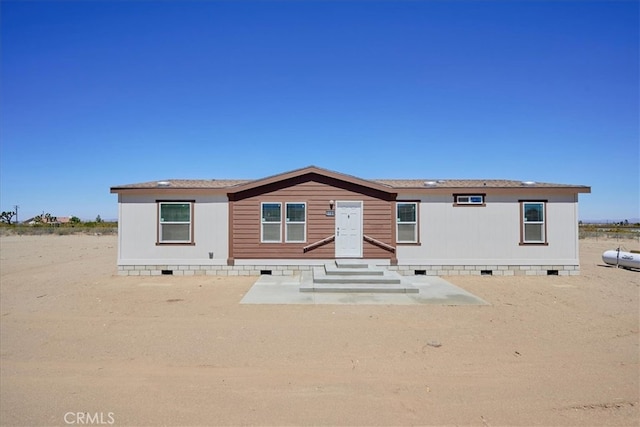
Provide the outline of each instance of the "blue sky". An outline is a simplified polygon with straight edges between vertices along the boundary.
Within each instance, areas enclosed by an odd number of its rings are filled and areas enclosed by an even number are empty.
[[[639,3],[635,1],[261,1],[88,1],[34,2],[1,1],[0,172],[0,210],[9,210],[18,203],[21,220],[46,211],[58,216],[76,215],[84,219],[117,218],[117,196],[109,193],[110,186],[168,178],[259,178],[312,164],[365,178],[499,178],[590,185],[593,193],[580,196],[580,219],[619,219],[640,217]]]

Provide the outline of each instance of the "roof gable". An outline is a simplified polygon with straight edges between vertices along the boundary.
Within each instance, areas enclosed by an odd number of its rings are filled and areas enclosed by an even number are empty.
[[[320,177],[328,178],[335,181],[388,193],[394,193],[393,188],[385,184],[378,182],[363,179],[353,176],[313,166],[303,168],[240,184],[229,189],[229,193],[238,193],[256,189],[263,187],[265,188],[280,184],[285,184],[288,182],[298,182],[302,180],[308,180]]]

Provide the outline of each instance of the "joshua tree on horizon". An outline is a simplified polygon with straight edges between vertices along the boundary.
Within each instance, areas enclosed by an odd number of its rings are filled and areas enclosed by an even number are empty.
[[[0,222],[8,224],[12,224],[12,219],[15,215],[17,221],[17,213],[14,211],[3,211],[0,215]]]

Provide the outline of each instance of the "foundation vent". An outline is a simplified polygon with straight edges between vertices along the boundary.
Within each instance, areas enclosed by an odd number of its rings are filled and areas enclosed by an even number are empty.
[[[161,275],[173,275],[173,270],[161,270]]]
[[[491,276],[493,274],[492,270],[481,270],[480,273],[481,275],[486,276]]]
[[[559,270],[547,270],[547,275],[556,276],[559,274],[558,271]]]
[[[260,275],[272,275],[272,270],[260,270]]]

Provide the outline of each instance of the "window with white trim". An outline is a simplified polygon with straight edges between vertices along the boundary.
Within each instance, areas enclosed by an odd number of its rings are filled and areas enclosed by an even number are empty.
[[[522,202],[522,243],[546,243],[545,226],[545,202]]]
[[[396,239],[398,243],[418,243],[417,232],[417,202],[398,202],[396,206],[397,214],[397,228]]]
[[[159,202],[159,243],[192,243],[192,202]]]
[[[285,203],[285,216],[286,220],[285,231],[285,242],[306,242],[306,203]]]
[[[282,207],[282,203],[261,203],[261,242],[276,243],[281,241]]]
[[[480,194],[474,194],[470,195],[455,195],[455,203],[458,205],[480,205],[484,204],[484,195]]]

